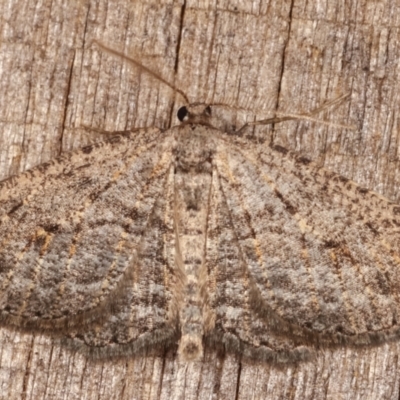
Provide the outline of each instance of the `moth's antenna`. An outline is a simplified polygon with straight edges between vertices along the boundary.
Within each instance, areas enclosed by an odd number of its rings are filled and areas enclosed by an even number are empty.
[[[136,67],[142,71],[154,77],[169,87],[175,92],[181,95],[184,99],[187,104],[190,104],[187,95],[181,90],[177,88],[163,78],[162,77],[143,65],[133,59],[129,57],[125,54],[116,50],[110,48],[105,45],[94,39],[93,38],[93,43],[99,46],[100,48],[109,53],[120,57],[129,62]]]

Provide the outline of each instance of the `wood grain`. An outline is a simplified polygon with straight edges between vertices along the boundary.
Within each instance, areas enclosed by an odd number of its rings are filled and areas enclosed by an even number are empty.
[[[113,131],[146,126],[168,127],[177,123],[175,115],[183,101],[171,89],[120,60],[93,48],[90,40],[96,39],[130,54],[187,93],[191,101],[229,104],[232,108],[219,111],[231,124],[240,127],[245,121],[268,117],[275,110],[293,113],[306,112],[339,95],[350,92],[351,99],[321,116],[335,122],[358,126],[358,131],[342,130],[308,122],[292,122],[256,129],[254,134],[296,151],[349,178],[394,200],[399,200],[399,124],[396,111],[399,107],[398,72],[400,3],[396,1],[358,3],[289,1],[272,2],[250,1],[143,1],[131,2],[119,0],[53,1],[1,0],[0,6],[0,177],[4,178],[51,159],[61,153],[94,141],[98,135],[90,129]],[[208,398],[229,399],[395,399],[399,397],[398,342],[377,347],[321,351],[316,362],[278,368],[264,363],[250,363],[208,348],[202,363],[179,364],[174,354],[168,353],[163,357],[146,357],[96,362],[57,346],[46,336],[2,328],[0,334],[0,397],[6,399],[200,399]]]

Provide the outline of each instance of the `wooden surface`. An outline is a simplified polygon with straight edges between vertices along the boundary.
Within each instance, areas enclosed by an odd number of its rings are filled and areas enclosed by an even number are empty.
[[[114,131],[147,126],[167,127],[177,124],[176,111],[183,99],[166,86],[117,58],[101,52],[90,42],[95,39],[126,52],[186,92],[191,101],[229,104],[231,109],[220,111],[230,124],[240,127],[245,121],[271,116],[274,110],[291,113],[307,112],[340,95],[350,93],[350,99],[318,117],[338,123],[357,126],[357,130],[341,129],[303,121],[258,128],[254,131],[261,143],[273,141],[298,152],[394,200],[399,200],[399,102],[398,78],[400,1],[396,0],[375,2],[308,1],[191,1],[63,0],[0,0],[0,179],[51,159],[61,153],[95,141],[98,134],[90,129]],[[208,349],[202,363],[180,364],[171,351],[163,357],[142,357],[96,362],[52,343],[50,336],[22,332],[5,326],[0,331],[0,399],[364,399],[397,399],[399,395],[399,343],[391,343],[379,347],[326,349],[312,362],[282,367],[240,360],[237,356]]]

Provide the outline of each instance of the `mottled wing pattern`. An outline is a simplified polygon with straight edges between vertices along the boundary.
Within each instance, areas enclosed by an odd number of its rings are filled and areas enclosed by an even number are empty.
[[[48,164],[39,166],[26,173],[2,182],[0,188],[0,319],[17,324],[45,328],[64,327],[91,320],[104,312],[103,305],[109,306],[121,296],[131,295],[129,281],[142,279],[135,276],[139,253],[149,251],[141,246],[143,235],[150,223],[154,229],[154,209],[157,205],[156,199],[163,195],[172,160],[170,138],[161,138],[158,130],[147,129],[142,131],[112,136],[100,143],[66,155]],[[158,288],[160,297],[170,298],[169,287]]]
[[[95,357],[136,354],[153,349],[158,345],[175,344],[179,337],[178,313],[180,290],[183,278],[179,270],[174,267],[174,221],[173,217],[174,189],[174,169],[170,168],[163,190],[157,198],[149,217],[137,251],[137,259],[127,280],[128,285],[111,312],[103,314],[88,326],[78,327],[68,335],[67,345],[78,348]]]
[[[283,320],[277,321],[266,320],[254,312],[254,303],[252,297],[252,285],[251,278],[241,246],[238,240],[238,232],[233,220],[218,172],[214,168],[209,208],[206,253],[206,265],[208,273],[204,293],[208,294],[207,302],[212,316],[207,332],[210,342],[214,345],[221,345],[240,354],[254,358],[281,362],[308,358],[311,354],[310,347],[304,346],[301,341],[286,332],[280,333],[274,327],[272,323],[282,326]]]
[[[235,257],[242,256],[244,268],[253,308],[277,333],[289,333],[310,339],[357,343],[366,343],[397,334],[399,314],[399,270],[400,256],[398,252],[400,233],[399,207],[373,192],[361,188],[354,183],[318,167],[307,160],[296,156],[279,147],[241,148],[227,145],[221,141],[215,160],[215,169],[220,181],[220,189],[224,197],[235,237]]]

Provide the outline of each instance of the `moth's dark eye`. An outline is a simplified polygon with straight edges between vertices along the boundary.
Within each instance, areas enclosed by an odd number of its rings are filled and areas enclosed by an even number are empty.
[[[187,115],[188,115],[188,111],[186,107],[184,106],[182,107],[178,110],[177,115],[178,119],[182,122]]]
[[[204,109],[204,113],[209,116],[211,116],[211,108],[212,107],[208,106]]]

